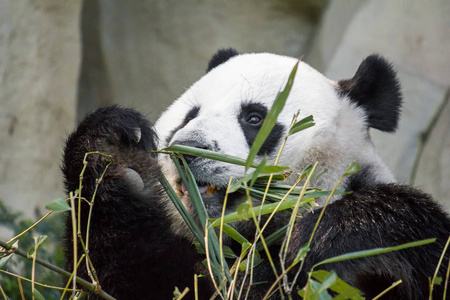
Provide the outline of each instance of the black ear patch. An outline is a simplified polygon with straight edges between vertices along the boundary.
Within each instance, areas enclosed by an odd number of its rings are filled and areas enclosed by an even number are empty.
[[[401,90],[397,76],[391,64],[381,56],[377,55],[372,55],[363,60],[353,78],[339,81],[339,85],[340,93],[349,97],[351,101],[355,102],[367,112],[369,126],[387,132],[392,132],[397,129],[398,121],[401,108],[402,100]]]
[[[211,59],[208,64],[207,71],[208,72],[219,65],[227,61],[231,58],[240,54],[233,48],[229,48],[227,49],[220,49],[215,53]]]

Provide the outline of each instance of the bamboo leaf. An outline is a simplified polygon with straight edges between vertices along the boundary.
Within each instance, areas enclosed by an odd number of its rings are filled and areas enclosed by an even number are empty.
[[[331,272],[321,283],[321,288],[320,286],[319,293],[320,293],[327,290],[328,289],[332,286],[334,286],[337,282],[338,278],[335,272]]]
[[[194,235],[202,248],[204,248],[204,244],[203,233],[201,230],[193,220],[185,208],[183,204],[163,174],[159,174],[161,175],[159,180],[166,192],[170,199],[173,203],[185,222],[188,226],[191,231]]]
[[[239,266],[239,271],[245,271],[247,267],[248,261],[248,259],[242,260]],[[257,266],[263,262],[264,260],[258,256],[256,256],[254,257],[253,268]]]
[[[41,293],[35,288],[33,292],[33,295],[35,299],[40,300],[45,300],[45,299]]]
[[[183,145],[173,145],[158,152],[167,153],[176,153],[190,155],[228,163],[238,165],[245,166],[247,161],[241,158],[230,155],[209,150],[192,147]],[[260,173],[265,174],[282,172],[283,171],[289,169],[288,167],[268,165],[263,168]],[[258,167],[258,163],[252,163],[250,167],[256,168]]]
[[[231,226],[227,224],[223,224],[223,232],[227,234],[230,237],[242,245],[244,245],[244,243],[250,244],[248,240],[244,237],[235,229]]]
[[[48,236],[46,235],[38,235],[33,237],[34,239],[36,248],[39,248],[42,243],[46,240]]]
[[[315,123],[311,114],[310,116],[306,117],[303,119],[295,123],[290,130],[288,134],[288,136],[289,136],[305,129],[311,127],[315,125]]]
[[[332,300],[341,300],[348,299],[357,300],[361,300],[365,299],[361,296],[361,292],[356,288],[351,286],[341,279],[337,278],[336,282],[328,288],[339,294]],[[323,270],[318,270],[311,273],[312,277],[321,282],[322,282],[329,276],[330,272]]]
[[[437,240],[434,238],[430,239],[407,243],[400,245],[392,247],[381,248],[377,248],[368,250],[358,251],[345,254],[330,258],[322,261],[313,266],[314,268],[320,265],[348,260],[353,259],[376,255],[389,252],[396,251],[408,248],[414,247],[421,246],[435,242]]]
[[[307,254],[310,250],[309,244],[305,244],[304,246],[299,249],[297,254],[294,260],[294,263],[296,263],[305,259]]]
[[[360,171],[360,165],[355,162],[357,161],[352,161],[352,162],[345,172],[343,176],[344,176],[344,177],[355,173],[359,171]]]
[[[279,203],[269,203],[262,206],[256,206],[252,208],[249,208],[247,213],[249,217],[252,215],[251,210],[257,215],[261,210],[261,214],[263,215],[271,213],[276,209]],[[297,203],[298,199],[286,199],[279,207],[277,211],[285,210],[291,208]],[[228,214],[223,217],[223,222],[224,224],[242,220],[239,216],[237,212],[232,213]],[[222,218],[217,219],[211,219],[211,226],[219,227]],[[300,200],[305,204],[313,200],[313,198],[308,198]]]
[[[253,186],[253,185],[261,172],[265,166],[266,164],[267,159],[265,154],[262,160],[259,165],[251,175],[250,178],[250,185],[248,186]]]
[[[33,256],[35,253],[35,247],[33,246],[28,250],[27,255],[27,256],[29,259],[33,258]]]
[[[299,63],[298,61],[291,72],[283,91],[278,94],[259,131],[253,143],[246,161],[245,166],[246,171],[251,167],[253,162],[255,158],[262,146],[265,141],[271,132],[276,123],[277,118],[279,114],[282,110],[292,87]]]
[[[236,212],[237,216],[239,219],[240,220],[248,220],[250,217],[251,216],[250,211],[250,207],[248,203],[246,202],[244,202],[237,207]]]
[[[45,207],[49,210],[56,212],[61,212],[70,211],[71,209],[70,205],[63,199],[62,198],[58,198],[47,204],[46,205]]]
[[[1,258],[0,261],[0,269],[4,267],[11,258],[12,256],[12,254],[10,254],[6,256]]]

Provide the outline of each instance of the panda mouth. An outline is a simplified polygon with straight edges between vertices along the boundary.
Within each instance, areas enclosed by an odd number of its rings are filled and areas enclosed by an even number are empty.
[[[205,195],[211,195],[215,193],[216,191],[220,191],[222,187],[218,186],[214,185],[215,184],[201,183],[197,182],[197,185],[199,192],[202,196]],[[189,193],[184,183],[181,183],[181,190],[184,195],[189,195]]]

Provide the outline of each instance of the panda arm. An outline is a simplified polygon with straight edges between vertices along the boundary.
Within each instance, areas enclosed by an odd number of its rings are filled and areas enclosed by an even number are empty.
[[[400,278],[404,282],[388,295],[394,299],[424,299],[428,294],[428,277],[432,277],[450,232],[450,222],[444,211],[426,194],[407,186],[387,184],[359,190],[336,201],[328,206],[311,243],[311,249],[305,261],[303,275],[299,282],[300,286],[305,285],[306,273],[315,264],[328,258],[351,252],[383,247],[390,247],[410,242],[432,238],[438,238],[433,244],[374,256],[325,265],[319,267],[328,270],[335,270],[340,277],[349,283],[361,289],[369,299],[382,291]],[[291,261],[295,257],[298,248],[307,243],[321,211],[317,210],[313,213],[309,213],[296,224],[292,239],[295,245],[290,249]],[[435,287],[437,299],[442,291],[442,287]],[[445,270],[441,269],[440,276],[445,277]],[[442,266],[447,266],[448,256]]]
[[[114,160],[107,170],[95,196],[89,236],[89,254],[103,289],[118,299],[145,299],[151,296],[155,299],[170,299],[176,285],[182,290],[188,285],[192,290],[194,270],[198,258],[191,241],[174,235],[170,229],[172,208],[164,194],[158,180],[160,171],[157,161],[149,152],[156,148],[155,142],[156,136],[149,122],[140,114],[133,110],[116,107],[101,108],[88,116],[68,138],[64,154],[63,169],[67,192],[74,191],[79,188],[79,176],[83,167],[83,159],[86,152],[98,151],[112,156]],[[87,157],[87,165],[83,178],[81,196],[90,201],[94,193],[96,181],[104,171],[110,159],[99,154],[92,154]],[[66,246],[67,268],[71,270],[73,266],[72,235],[71,219],[68,215],[66,231]],[[82,201],[80,218],[82,235],[84,240],[89,209],[89,205]],[[78,269],[78,275],[89,280],[84,261]],[[79,243],[77,253],[83,252]]]

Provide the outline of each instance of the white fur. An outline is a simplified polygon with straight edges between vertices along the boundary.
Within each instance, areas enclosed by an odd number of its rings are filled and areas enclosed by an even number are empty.
[[[156,124],[156,130],[161,140],[160,148],[165,148],[175,140],[186,139],[202,140],[206,143],[217,143],[221,152],[246,159],[250,149],[237,119],[243,102],[256,102],[265,105],[269,111],[279,91],[283,89],[297,60],[293,58],[264,53],[239,55],[218,66],[205,75],[190,88],[163,113]],[[289,137],[278,165],[290,166],[296,174],[300,172],[306,167],[318,160],[320,168],[329,170],[312,186],[331,190],[352,160],[356,159],[362,165],[370,165],[376,181],[385,183],[394,181],[393,176],[379,157],[368,136],[365,112],[346,99],[339,97],[336,83],[328,79],[305,63],[300,62],[293,86],[285,106],[277,121],[283,125],[286,132],[294,114],[300,111],[299,120],[312,114],[316,125]],[[243,177],[244,168],[219,162],[212,162],[204,168],[222,167],[220,173],[208,174],[200,180],[225,185],[231,177]],[[194,106],[201,107],[198,116],[177,132],[167,144],[166,140],[171,132],[183,122],[187,114]],[[173,183],[177,176],[174,166],[165,155],[161,160],[163,171]],[[269,162],[274,162],[277,152],[268,157]]]

